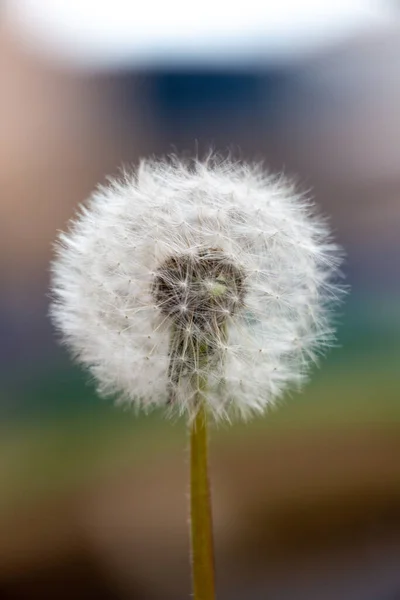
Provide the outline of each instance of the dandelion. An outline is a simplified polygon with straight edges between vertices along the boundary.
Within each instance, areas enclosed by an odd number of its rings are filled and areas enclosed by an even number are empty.
[[[68,234],[61,234],[57,257],[53,264],[53,289],[52,319],[77,359],[91,370],[101,394],[117,396],[117,401],[148,409],[160,405],[169,411],[187,415],[192,434],[192,534],[195,598],[212,598],[211,543],[205,532],[211,530],[206,508],[195,505],[200,494],[207,495],[206,446],[206,415],[218,420],[239,416],[243,418],[265,411],[291,386],[298,388],[306,379],[309,366],[333,340],[329,309],[342,292],[335,281],[341,257],[324,220],[316,216],[311,203],[282,178],[265,174],[261,168],[210,158],[204,162],[183,163],[176,158],[165,161],[142,161],[136,173],[127,173],[96,191],[71,226]],[[196,576],[196,564],[205,559],[211,564],[207,577],[203,567]],[[208,556],[200,555],[208,543]],[[196,577],[210,581],[196,584]]]

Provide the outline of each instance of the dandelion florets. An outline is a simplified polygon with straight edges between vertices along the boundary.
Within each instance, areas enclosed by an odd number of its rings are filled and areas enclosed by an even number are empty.
[[[142,161],[137,171],[122,177],[97,190],[72,224],[69,233],[61,235],[53,270],[52,288],[54,295],[51,311],[54,322],[78,360],[90,369],[102,394],[118,396],[118,401],[143,407],[165,406],[193,417],[200,392],[204,394],[209,410],[217,419],[237,413],[244,417],[272,405],[290,386],[297,387],[305,380],[310,362],[315,362],[320,351],[332,344],[333,332],[329,318],[331,306],[342,292],[336,281],[340,256],[325,222],[316,216],[309,201],[296,192],[287,181],[264,173],[261,168],[211,158],[204,162],[185,163],[175,159],[164,161]]]

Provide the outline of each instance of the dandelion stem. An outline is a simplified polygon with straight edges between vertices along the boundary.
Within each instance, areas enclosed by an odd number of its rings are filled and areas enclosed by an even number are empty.
[[[202,394],[206,385],[206,379],[200,382],[198,411],[194,420],[191,425],[190,436],[191,469],[190,474],[191,539],[192,551],[192,564],[193,596],[194,600],[215,600],[214,554],[213,543],[211,502],[208,476],[207,443],[207,413]]]

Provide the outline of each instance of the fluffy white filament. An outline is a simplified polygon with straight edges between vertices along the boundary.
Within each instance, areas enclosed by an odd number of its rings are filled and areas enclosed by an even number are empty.
[[[331,304],[341,292],[335,281],[340,257],[324,221],[316,217],[310,203],[281,178],[267,175],[259,168],[211,158],[204,162],[182,163],[177,158],[166,161],[142,161],[137,171],[98,189],[71,225],[69,233],[60,235],[57,257],[53,264],[53,301],[51,311],[54,322],[79,361],[88,367],[97,381],[102,394],[116,394],[119,400],[147,408],[166,405],[192,417],[196,410],[196,380],[207,381],[205,396],[210,410],[217,419],[236,413],[243,417],[267,408],[290,386],[298,387],[305,379],[309,365],[332,340],[333,332],[328,320]],[[212,273],[209,281],[203,274],[191,284],[189,302],[182,291],[177,292],[175,306],[163,309],[163,292],[155,294],[155,282],[171,259],[178,262],[178,279],[175,274],[173,284],[183,290],[188,284],[188,265],[205,257],[217,256],[219,261],[237,267],[243,278],[240,298],[235,297],[236,285]],[[204,293],[209,288],[214,308],[204,308],[205,319],[217,325],[200,324],[191,316],[184,318],[185,311],[204,307]],[[197,359],[192,339],[200,340],[199,344],[211,359]],[[202,290],[196,305],[196,289]]]

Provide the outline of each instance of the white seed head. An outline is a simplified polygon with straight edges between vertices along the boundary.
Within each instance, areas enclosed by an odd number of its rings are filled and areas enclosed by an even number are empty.
[[[243,417],[272,405],[289,386],[298,387],[305,379],[309,365],[333,340],[333,331],[329,323],[330,308],[342,291],[335,281],[341,254],[331,241],[326,223],[315,215],[309,201],[297,193],[287,181],[264,173],[260,167],[238,164],[213,157],[204,162],[183,163],[176,158],[165,161],[142,161],[137,171],[98,189],[71,225],[69,233],[61,235],[53,267],[51,316],[78,360],[89,368],[97,381],[102,394],[116,394],[119,400],[147,408],[164,405],[193,417],[199,397],[204,394],[210,412],[218,419],[237,413]]]

